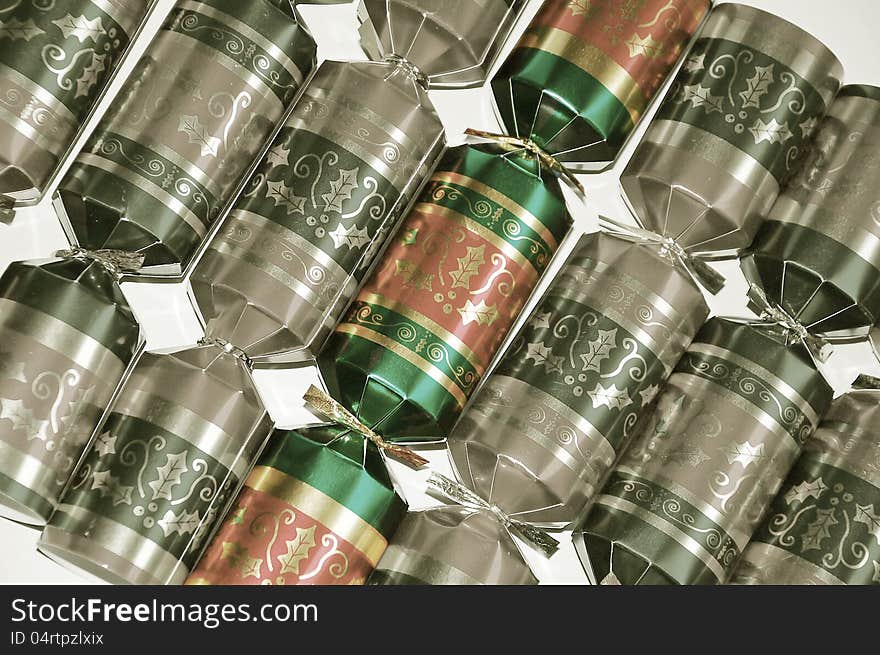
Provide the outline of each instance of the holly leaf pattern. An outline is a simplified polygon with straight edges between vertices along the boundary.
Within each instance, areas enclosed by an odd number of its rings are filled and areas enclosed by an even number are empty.
[[[592,4],[593,0],[570,0],[568,3],[568,8],[573,16],[589,16],[593,8]]]
[[[617,346],[616,338],[617,332],[617,327],[610,330],[598,329],[598,335],[595,339],[588,341],[588,352],[579,356],[583,363],[582,371],[591,371],[600,372],[600,366],[602,362],[609,358],[611,353]]]
[[[838,524],[838,520],[834,516],[836,509],[833,507],[825,509],[816,509],[816,519],[808,524],[802,538],[802,544],[801,551],[804,552],[808,550],[820,550],[825,539],[830,537],[830,527]]]
[[[549,321],[551,317],[551,311],[545,312],[536,312],[534,316],[529,320],[529,324],[536,329],[545,328],[549,329],[550,325]]]
[[[421,270],[419,267],[408,260],[395,260],[395,275],[404,279],[404,285],[418,289],[431,291],[433,282],[433,274],[428,274]]]
[[[818,123],[818,119],[814,116],[811,117],[801,122],[798,126],[801,132],[802,137],[806,139],[811,135],[815,128]]]
[[[452,282],[452,288],[462,287],[468,289],[470,286],[470,281],[471,277],[479,273],[479,269],[485,262],[485,243],[477,247],[467,247],[467,252],[465,256],[457,258],[458,268],[454,271],[448,272]]]
[[[499,316],[496,305],[487,306],[483,299],[476,306],[468,299],[465,303],[464,307],[457,310],[461,314],[463,326],[475,322],[479,325],[483,325],[490,326]]]
[[[554,356],[551,348],[546,346],[543,342],[537,342],[527,344],[527,353],[525,359],[534,361],[534,366],[544,366],[546,372],[549,373],[555,371],[561,373],[564,360],[562,356]]]
[[[632,401],[626,389],[618,389],[614,383],[609,387],[605,388],[601,383],[597,383],[595,388],[587,393],[591,400],[594,409],[604,406],[610,409],[616,409],[621,410],[630,405]]]
[[[105,61],[108,55],[104,54],[94,54],[89,65],[85,67],[76,82],[77,89],[74,97],[86,96],[97,83],[99,79],[99,75],[106,70]]]
[[[30,408],[25,407],[22,400],[10,399],[0,399],[0,420],[7,419],[12,422],[12,431],[22,431],[26,434],[29,441],[36,438],[45,441],[46,437],[44,429],[48,424],[47,420],[37,419]]]
[[[761,118],[757,118],[753,126],[748,128],[749,131],[753,136],[756,145],[764,141],[771,143],[783,143],[793,136],[789,128],[787,123],[778,123],[775,118],[771,118],[770,123],[765,123]]]
[[[211,156],[216,157],[219,153],[220,139],[209,134],[196,115],[182,115],[179,122],[178,131],[187,135],[190,144],[196,144],[200,146],[200,151],[202,156]]]
[[[198,526],[200,522],[198,511],[188,512],[184,507],[178,515],[171,509],[166,511],[162,518],[157,521],[157,525],[162,529],[165,537],[169,537],[172,534],[177,533],[182,536],[193,532]]]
[[[20,40],[29,41],[36,36],[41,34],[45,34],[45,31],[36,25],[32,19],[28,19],[23,21],[14,16],[6,21],[0,21],[0,39],[7,38],[11,40]]]
[[[785,495],[785,501],[789,506],[796,502],[804,502],[809,496],[817,500],[827,488],[823,479],[820,477],[812,481],[804,481],[792,487]]]
[[[738,92],[743,101],[742,107],[745,109],[751,107],[760,108],[760,100],[768,91],[771,84],[775,81],[774,74],[775,63],[767,66],[756,66],[754,75],[746,80],[746,89],[740,92]]]
[[[172,500],[172,489],[181,482],[182,475],[188,471],[187,462],[188,450],[176,454],[166,453],[166,463],[157,469],[158,478],[148,483],[148,486],[154,491],[151,500],[162,498]]]
[[[243,523],[247,508],[247,506],[241,506],[231,513],[230,518],[230,525],[239,525]]]
[[[95,391],[95,386],[81,387],[76,389],[71,400],[67,401],[67,411],[61,416],[60,421],[66,431],[73,427],[92,405],[91,404]]]
[[[362,248],[369,243],[370,237],[366,227],[358,228],[354,226],[346,228],[340,223],[333,231],[329,233],[337,249],[345,245],[350,249],[358,249]]]
[[[52,21],[61,31],[65,39],[73,37],[77,39],[81,44],[90,39],[95,43],[102,35],[106,33],[100,17],[93,19],[88,19],[81,15],[75,17],[68,13],[65,17]]]
[[[692,108],[702,107],[707,115],[713,112],[723,112],[723,104],[724,100],[723,96],[716,96],[711,93],[710,89],[706,88],[699,84],[692,85],[684,85],[682,102],[691,102]]]
[[[304,206],[305,208],[306,198],[295,195],[292,189],[286,185],[283,181],[267,182],[266,184],[267,188],[266,197],[274,202],[275,207],[284,207],[288,216],[295,213],[305,215]]]
[[[359,167],[352,169],[340,169],[338,178],[330,182],[330,192],[322,194],[322,198],[325,204],[324,211],[334,211],[341,214],[343,211],[343,202],[350,199],[353,191],[359,187],[358,179]]]
[[[108,455],[116,453],[116,448],[117,436],[111,435],[109,431],[105,431],[96,438],[95,445],[95,450],[97,451],[99,458]]]
[[[118,477],[113,476],[109,470],[95,471],[92,476],[91,485],[90,489],[98,491],[102,497],[109,497],[114,507],[121,504],[132,505],[132,500],[133,486],[123,485]]]
[[[418,232],[418,228],[404,229],[401,239],[401,244],[405,246],[408,245],[413,245],[417,242]]]
[[[654,399],[658,393],[660,388],[658,385],[652,385],[638,392],[641,399],[641,403],[643,407],[647,407]]]
[[[296,528],[296,536],[292,539],[286,541],[287,552],[277,558],[281,566],[279,573],[282,575],[289,573],[299,574],[300,562],[308,557],[309,553],[316,544],[314,535],[316,527],[314,525],[306,529],[300,528]]]
[[[625,43],[628,47],[630,59],[640,56],[650,59],[656,58],[664,52],[664,48],[663,43],[654,39],[652,35],[641,37],[637,34],[633,34]]]
[[[693,468],[697,468],[705,462],[712,458],[699,446],[691,443],[685,443],[681,447],[671,451],[661,451],[658,455],[659,459],[664,463],[670,462],[677,465],[682,466],[686,464]]]
[[[266,156],[266,160],[270,167],[284,166],[289,165],[289,160],[290,150],[283,144],[278,144],[269,149]]]
[[[231,567],[239,570],[242,578],[253,577],[259,579],[261,576],[261,568],[263,561],[261,558],[251,558],[246,548],[235,542],[223,542],[221,546],[222,549],[221,560],[227,560]]]
[[[854,523],[863,523],[867,528],[868,534],[874,538],[878,546],[880,546],[880,516],[875,512],[873,503],[868,505],[856,505],[856,511],[853,519]]]
[[[700,54],[691,54],[686,60],[683,65],[684,71],[693,73],[702,70],[705,66],[705,52]]]
[[[753,445],[748,441],[741,443],[732,443],[723,451],[730,465],[738,463],[745,469],[752,464],[756,464],[761,460],[765,459],[765,446],[763,442]]]

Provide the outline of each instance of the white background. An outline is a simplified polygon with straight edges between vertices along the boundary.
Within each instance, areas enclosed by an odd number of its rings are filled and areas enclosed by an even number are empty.
[[[876,30],[880,23],[880,3],[876,0],[747,0],[743,2],[780,15],[812,33],[832,49],[844,64],[844,83],[880,84],[879,53]],[[184,285],[128,284],[123,288],[145,331],[148,350],[191,346],[201,335],[201,326],[190,305]],[[0,583],[83,583],[82,578],[36,553],[37,530],[0,519]],[[47,257],[67,244],[50,206],[46,203],[21,211],[11,226],[0,225],[0,272],[13,260]],[[640,129],[614,168],[601,174],[580,177],[588,191],[589,207],[573,198],[569,206],[575,218],[575,228],[527,309],[527,313],[582,232],[594,231],[596,213],[625,218],[618,192],[618,177],[637,141]],[[302,11],[319,44],[319,59],[362,59],[355,32],[354,6],[346,5],[339,7],[307,7]],[[432,92],[432,97],[446,127],[450,144],[460,143],[462,130],[468,126],[498,131],[486,89]],[[281,426],[294,426],[303,414],[296,401],[315,373],[311,369],[297,372],[258,372],[257,381],[274,420]],[[843,392],[858,372],[880,374],[867,345],[837,347],[825,370],[838,392]],[[571,546],[568,535],[563,535],[563,547],[550,561],[530,553],[529,560],[542,583],[586,583],[585,574]],[[729,280],[722,293],[708,300],[715,314],[745,315],[745,285],[735,263],[724,263],[720,267]],[[401,481],[411,507],[418,508],[437,503],[423,493],[427,471],[415,472],[395,464],[394,469]],[[132,67],[174,0],[162,0],[122,73]],[[508,52],[541,3],[531,1],[504,53]],[[449,473],[444,449],[425,452],[437,469]],[[118,77],[98,114],[106,107],[125,76]]]

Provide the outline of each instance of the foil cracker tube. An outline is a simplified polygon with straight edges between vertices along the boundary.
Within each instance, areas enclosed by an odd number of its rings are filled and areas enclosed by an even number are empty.
[[[264,331],[263,351],[276,353],[276,359],[311,359],[344,313],[390,235],[417,196],[445,147],[443,126],[426,91],[446,87],[452,78],[458,84],[481,84],[499,44],[520,10],[522,2],[400,2],[368,2],[360,7],[362,45],[374,62],[324,62],[310,81],[239,200],[195,268],[191,280],[194,297],[206,323],[217,323],[240,314],[226,308],[249,303],[255,328]],[[470,21],[475,11],[490,12],[493,22]]]
[[[60,3],[36,0],[0,6],[0,161],[0,222],[12,220],[14,207],[38,202],[95,109],[154,4],[153,0],[76,0]]]
[[[374,59],[391,55],[405,60],[424,74],[431,89],[450,89],[482,86],[519,16],[527,4],[527,0],[359,0],[359,14],[363,20],[361,34],[365,50]]]
[[[651,0],[644,2],[546,0],[503,65],[492,81],[493,98],[502,123],[510,133],[531,139],[573,170],[602,169],[614,160],[687,46],[709,9],[711,0]]]
[[[771,14],[741,4],[725,3],[713,8],[673,83],[621,177],[622,190],[638,218],[648,229],[675,236],[684,245],[699,251],[736,251],[748,245],[807,148],[814,127],[824,114],[839,86],[842,69],[836,57],[810,34]]]
[[[202,345],[172,354],[142,354],[109,410],[109,415],[69,483],[61,501],[41,535],[37,548],[52,559],[86,574],[112,583],[151,584],[180,584],[186,579],[259,455],[273,427],[252,380],[249,361],[240,350],[223,341],[211,337]]]
[[[743,554],[732,579],[734,584],[771,584],[775,585],[838,584],[864,585],[880,583],[880,432],[880,392],[876,388],[851,391],[836,399],[777,495],[764,521]]]
[[[465,484],[509,514],[537,524],[564,527],[580,519],[614,463],[653,406],[651,402],[708,316],[708,309],[700,291],[690,275],[658,253],[658,248],[602,233],[583,235],[557,278],[448,437],[450,455],[458,475]]]
[[[802,345],[789,345],[775,327],[713,318],[699,332],[658,397],[656,410],[615,467],[575,537],[576,548],[599,584],[715,584],[725,582],[801,451],[831,402],[832,392]]]
[[[813,331],[830,335],[861,337],[880,319],[880,147],[880,87],[849,85],[842,88],[816,133],[808,156],[771,209],[743,263],[743,270],[752,282],[762,287],[769,297]]]
[[[291,4],[279,1],[179,0],[120,92],[118,100],[102,120],[60,183],[55,206],[72,242],[93,250],[97,241],[105,247],[141,251],[148,267],[165,266],[167,274],[177,274],[186,267],[212,224],[229,205],[247,173],[315,64],[315,43],[296,19]]]
[[[299,431],[277,430],[246,482],[237,500],[187,584],[283,584],[292,585],[363,584],[378,562],[397,526],[406,512],[406,503],[396,492],[379,449],[363,436],[333,427],[317,427]]]
[[[404,518],[375,570],[367,581],[368,585],[536,585],[538,581],[530,570],[513,539],[497,517],[487,510],[479,510],[458,506],[449,506],[409,512]]]
[[[875,356],[880,363],[880,326],[876,326],[870,331],[869,340],[871,345]]]
[[[461,146],[448,150],[386,252],[319,357],[319,365],[330,394],[388,440],[436,441],[445,438],[571,224],[557,178],[527,153],[489,144]]]
[[[29,524],[44,525],[61,498],[63,488],[86,447],[113,394],[140,347],[139,327],[114,277],[99,261],[68,258],[11,263],[0,279],[0,515]]]

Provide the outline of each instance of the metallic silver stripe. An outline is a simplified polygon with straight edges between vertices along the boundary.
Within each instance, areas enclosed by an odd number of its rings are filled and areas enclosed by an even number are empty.
[[[134,174],[128,169],[113,161],[92,153],[82,152],[77,159],[77,163],[97,168],[105,172],[119,177],[136,187],[146,191],[173,213],[178,216],[192,228],[199,238],[203,238],[207,232],[205,224],[188,208],[180,201],[169,194],[150,179]]]
[[[760,584],[791,585],[804,584],[809,581],[804,578],[812,577],[827,585],[842,585],[847,583],[835,576],[827,570],[816,565],[788,551],[773,545],[755,541],[751,543],[743,555],[743,562],[747,562],[757,569],[766,569],[766,575],[760,579]],[[734,575],[733,584],[741,582],[736,570]]]
[[[206,188],[216,198],[222,197],[223,191],[216,183],[213,177],[163,144],[151,139],[149,135],[145,136],[123,125],[113,125],[111,131],[106,132],[106,136],[118,135],[149,149],[154,151],[160,156],[187,173],[191,177]]]
[[[122,375],[126,365],[117,355],[96,340],[54,317],[7,298],[0,298],[0,336],[4,330],[10,330],[37,341],[107,382]]]
[[[170,56],[174,58],[178,57],[181,50],[189,49],[225,69],[261,96],[265,102],[270,104],[274,115],[267,111],[266,116],[269,121],[273,123],[280,117],[284,110],[284,106],[282,102],[269,86],[258,76],[219,50],[213,48],[190,36],[176,32],[162,31],[156,38],[157,40],[163,37],[169,41],[168,45],[171,52]]]
[[[761,380],[770,384],[804,413],[814,426],[818,424],[819,417],[808,402],[793,388],[785,382],[761,366],[725,348],[706,343],[694,342],[689,349],[689,352],[696,352],[721,358],[750,372]]]
[[[717,525],[729,535],[741,551],[748,543],[751,536],[731,525],[731,517],[710,505],[687,489],[683,487],[667,476],[661,474],[653,473],[648,477],[642,472],[634,468],[620,464],[614,469],[617,472],[647,480],[667,489],[675,495],[680,497]]]
[[[192,10],[220,21],[251,40],[277,61],[293,77],[296,84],[301,85],[304,79],[304,72],[287,55],[284,51],[243,22],[231,15],[216,9],[206,4],[192,0],[185,0],[176,4],[176,8]]]
[[[723,167],[724,171],[746,186],[752,189],[757,193],[764,184],[771,184],[775,195],[779,190],[779,184],[763,164],[724,139],[707,131],[688,123],[666,119],[656,119],[650,125],[642,141],[665,147],[694,152],[694,141],[712,142],[713,149],[721,151],[717,159],[724,162]],[[703,157],[702,149],[698,149],[696,155]],[[709,160],[715,165],[721,167],[719,161]]]
[[[240,448],[248,435],[240,436],[231,435],[221,427],[188,409],[149,392],[129,388],[126,384],[112,408],[113,412],[125,416],[130,416],[157,426],[177,436],[217,461],[239,479],[243,478],[250,468],[251,462],[240,456]]]
[[[110,552],[158,580],[168,584],[181,584],[189,572],[179,559],[159,546],[147,537],[122,524],[81,507],[67,504],[60,504],[56,511],[69,515],[72,519],[88,526],[88,537],[54,528],[63,534],[69,534],[83,539],[83,550],[72,550],[73,554],[90,560],[100,567],[105,567],[100,550],[91,550],[91,544]],[[122,578],[122,573],[114,571],[112,565],[109,569]]]
[[[656,515],[624,499],[606,495],[602,495],[597,499],[596,503],[631,515],[639,519],[670,537],[709,568],[719,581],[724,580],[726,574],[720,562],[698,542],[675,526]]]
[[[769,431],[781,438],[780,447],[786,447],[791,451],[790,456],[793,460],[800,451],[800,447],[797,443],[795,437],[775,418],[771,416],[753,402],[718,384],[700,376],[687,373],[677,372],[670,378],[670,383],[674,381],[687,393],[702,398],[708,395],[715,396],[716,400],[726,404],[731,404],[747,414]],[[691,387],[690,391],[685,387]]]
[[[49,138],[32,125],[22,119],[14,113],[9,111],[4,107],[0,105],[0,120],[2,120],[12,128],[44,150],[58,157],[66,150],[67,146],[66,141]],[[60,139],[68,139],[72,134],[72,129],[65,135],[60,135]]]
[[[433,585],[481,585],[485,583],[454,567],[444,562],[439,561],[420,552],[398,545],[391,544],[385,551],[376,570],[407,575]]]
[[[7,443],[0,438],[0,472],[37,495],[54,507],[59,502],[63,484],[52,487],[49,482],[58,477],[59,473],[46,465],[45,462],[30,454],[22,451]],[[21,500],[15,499],[16,504],[23,505]]]
[[[513,389],[513,393],[533,398],[535,402],[546,406],[569,422],[590,439],[598,452],[596,456],[604,460],[616,458],[616,454],[612,445],[605,435],[591,423],[558,399],[535,387],[516,378],[500,375],[492,375],[487,385],[493,383],[501,383]],[[581,465],[579,462],[578,467],[572,467],[576,472]]]
[[[45,89],[37,85],[31,80],[20,73],[4,64],[0,63],[0,76],[8,78],[14,83],[25,90],[49,108],[58,118],[74,126],[78,126],[80,122],[78,118],[59,100],[55,96]]]

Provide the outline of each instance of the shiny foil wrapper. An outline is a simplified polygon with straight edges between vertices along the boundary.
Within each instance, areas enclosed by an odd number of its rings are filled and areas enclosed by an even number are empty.
[[[657,249],[600,233],[583,236],[552,286],[449,436],[450,455],[463,483],[510,515],[537,524],[563,527],[582,518],[588,502],[595,496],[615,460],[628,444],[657,393],[708,315],[708,308],[690,276],[659,255]]]
[[[836,399],[774,500],[763,523],[744,552],[732,580],[735,584],[771,584],[775,585],[840,584],[864,585],[880,583],[880,452],[880,390],[856,390]]]
[[[850,85],[842,88],[814,137],[812,147],[801,168],[774,204],[743,264],[747,277],[764,289],[770,298],[816,333],[843,335],[861,333],[880,320],[880,153],[880,88]]]
[[[153,4],[153,0],[74,0],[60,3],[36,0],[14,3],[2,9],[0,17],[0,204],[7,220],[11,217],[11,208],[16,204],[30,204],[39,200],[50,180],[92,112]]]
[[[367,581],[368,585],[534,585],[538,583],[506,528],[492,512],[456,506],[450,506],[410,512],[404,518],[375,570]]]
[[[212,344],[170,354],[146,354],[141,356],[110,409],[110,414],[72,478],[57,509],[41,535],[37,547],[49,557],[92,576],[114,583],[149,584],[180,584],[186,579],[261,451],[272,427],[244,360]]]
[[[234,326],[243,331],[241,307],[248,307],[243,319],[251,329],[244,340],[267,355],[296,351],[300,357],[314,353],[340,319],[385,240],[410,205],[443,149],[443,127],[423,87],[416,83],[407,67],[393,62],[326,62],[320,66],[221,228],[194,269],[191,282],[197,304],[210,330],[222,334]]]
[[[363,48],[371,58],[378,59],[389,55],[403,57],[423,75],[432,89],[468,88],[482,85],[521,12],[527,4],[527,0],[359,0],[359,14],[364,21],[361,30]]]
[[[636,215],[648,228],[677,238],[683,245],[698,251],[735,251],[748,246],[784,184],[790,178],[809,143],[814,126],[821,119],[838,88],[842,67],[834,55],[821,43],[801,29],[773,15],[748,6],[725,2],[712,10],[664,100],[621,177],[621,186]]]
[[[875,355],[878,361],[880,361],[880,326],[876,326],[870,331],[869,340]]]
[[[248,478],[237,500],[187,584],[361,585],[377,564],[394,531],[406,512],[406,504],[396,492],[378,448],[362,436],[330,427],[319,427],[300,431],[276,431],[269,445]]]
[[[546,0],[492,82],[493,95],[501,120],[508,132],[531,139],[568,166],[577,169],[598,168],[613,161],[696,31],[709,9],[710,0],[651,0],[639,2]]]
[[[498,145],[456,147],[448,151],[344,319],[331,336],[318,361],[330,394],[388,440],[434,441],[444,438],[454,423],[571,224],[557,179],[529,158],[506,152]]]
[[[80,247],[95,249],[95,245],[145,253],[145,266],[168,266],[172,275],[187,265],[212,223],[230,203],[242,179],[315,64],[315,43],[295,18],[291,5],[263,0],[241,2],[234,0],[179,0],[122,89],[117,102],[105,116],[60,183],[56,207],[65,226]]]
[[[588,561],[598,584],[713,584],[725,582],[808,439],[831,402],[832,392],[802,346],[787,346],[771,327],[759,327],[715,317],[706,324],[689,347],[658,398],[656,410],[615,467],[574,540],[584,563]]]
[[[0,278],[0,515],[30,524],[44,524],[58,503],[66,483],[139,346],[139,327],[114,278],[98,263],[72,259],[12,263]]]

